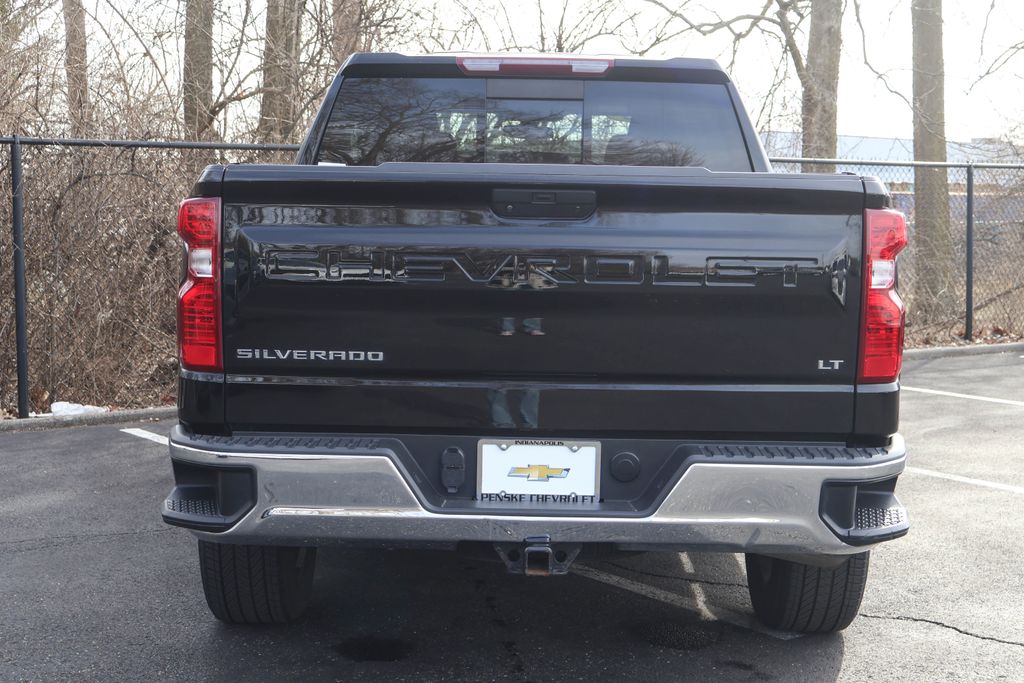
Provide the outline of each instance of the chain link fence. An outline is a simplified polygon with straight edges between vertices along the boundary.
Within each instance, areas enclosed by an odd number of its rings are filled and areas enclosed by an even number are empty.
[[[231,146],[195,149],[190,143],[116,145],[118,141],[73,146],[23,138],[20,142],[24,215],[25,317],[29,410],[43,412],[56,400],[115,407],[136,407],[174,403],[177,373],[174,300],[179,277],[181,245],[176,232],[177,208],[206,164],[223,162],[288,163],[295,158],[290,146]],[[12,237],[15,220],[8,202],[0,221],[0,413],[22,413],[17,388],[17,311],[14,289],[15,242]],[[0,174],[0,193],[12,198],[12,155],[5,155]]]
[[[168,404],[174,402],[176,373],[174,291],[180,266],[180,247],[175,224],[177,206],[205,165],[218,162],[288,163],[294,156],[294,146],[232,145],[130,141],[76,141],[0,138],[0,174],[0,193],[16,198],[12,181],[15,146],[21,154],[23,226],[7,202],[0,221],[0,415],[45,410],[56,400],[122,407]],[[987,339],[1019,339],[1024,330],[1024,166],[949,165],[938,168],[887,162],[823,162],[783,159],[775,162],[777,172],[834,171],[877,176],[889,186],[895,206],[909,216],[910,246],[901,257],[900,289],[908,305],[908,345],[953,344],[968,332],[967,298],[973,295],[973,337]],[[14,290],[17,234],[22,234],[25,277],[24,344],[18,344],[19,309]],[[915,206],[915,188],[924,180],[939,188],[942,199],[928,203],[929,212]],[[27,401],[18,400],[18,348],[26,351]],[[968,203],[973,205],[973,278],[968,278]]]

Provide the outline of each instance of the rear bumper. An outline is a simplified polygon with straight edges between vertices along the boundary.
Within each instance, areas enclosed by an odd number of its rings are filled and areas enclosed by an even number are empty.
[[[676,548],[774,554],[847,554],[863,551],[863,547],[907,533],[907,515],[891,491],[897,477],[904,469],[906,457],[903,439],[895,434],[881,461],[856,464],[697,462],[688,465],[652,514],[640,517],[571,515],[488,514],[484,511],[450,513],[428,509],[417,496],[394,459],[385,455],[365,455],[340,452],[228,452],[171,442],[170,450],[178,484],[164,505],[164,521],[191,529],[202,539],[221,542],[276,545],[319,545],[354,542],[388,544],[452,544],[463,541],[518,543],[529,537],[549,536],[552,542],[612,544],[625,549]],[[218,500],[187,499],[204,472],[219,471],[213,494]]]

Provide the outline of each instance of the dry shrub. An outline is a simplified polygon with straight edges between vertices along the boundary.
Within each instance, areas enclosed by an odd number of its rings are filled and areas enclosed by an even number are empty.
[[[218,160],[212,152],[165,149],[141,149],[25,147],[25,220],[30,378],[34,410],[44,410],[50,402],[58,400],[124,407],[173,403],[177,370],[174,303],[181,265],[181,248],[175,225],[176,209],[205,164]],[[0,405],[12,409],[15,404],[14,307],[5,305],[0,311],[0,347],[11,352],[0,355]],[[13,301],[10,244],[6,241],[0,249],[3,285],[0,289],[5,303]],[[284,161],[292,154],[267,152],[248,159]]]

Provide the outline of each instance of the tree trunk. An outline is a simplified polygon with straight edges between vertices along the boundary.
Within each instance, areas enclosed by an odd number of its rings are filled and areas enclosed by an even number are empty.
[[[339,66],[349,55],[362,49],[361,42],[361,33],[364,11],[364,0],[332,0],[332,39],[331,44],[333,61]]]
[[[810,7],[810,27],[805,74],[802,80],[802,156],[814,158],[835,158],[837,151],[837,102],[841,41],[842,0],[812,0]],[[835,166],[817,166],[810,170],[821,172],[834,172]]]
[[[84,8],[81,0],[63,0],[63,11],[65,26],[65,69],[67,84],[69,119],[72,124],[72,136],[82,136],[88,132],[91,117],[88,86],[87,49]]]
[[[919,168],[915,169],[914,230],[912,243],[914,264],[914,313],[917,322],[926,324],[941,321],[955,313],[955,306],[952,275],[956,269],[949,217],[949,196],[947,170],[943,168]],[[912,22],[914,155],[917,161],[947,161],[944,116],[944,67],[942,33],[942,0],[911,0]]]
[[[213,0],[186,0],[183,75],[182,85],[184,117],[184,128],[189,139],[201,139],[212,122],[210,110],[212,102],[212,58]]]
[[[298,63],[303,0],[268,0],[266,20],[266,35],[263,59],[263,91],[258,132],[261,139],[271,142],[285,141],[292,133],[296,123],[296,104],[300,71]]]

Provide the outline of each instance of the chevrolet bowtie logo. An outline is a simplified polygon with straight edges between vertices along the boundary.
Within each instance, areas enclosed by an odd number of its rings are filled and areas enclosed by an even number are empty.
[[[554,468],[543,465],[530,465],[526,467],[513,467],[507,476],[514,477],[523,477],[528,479],[528,481],[547,481],[551,478],[566,478],[571,468]]]

